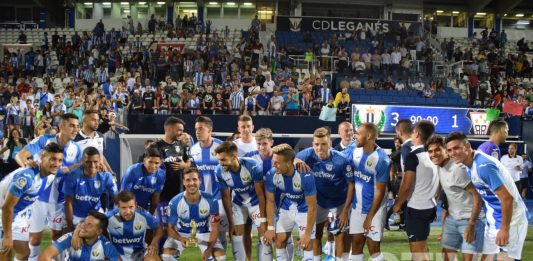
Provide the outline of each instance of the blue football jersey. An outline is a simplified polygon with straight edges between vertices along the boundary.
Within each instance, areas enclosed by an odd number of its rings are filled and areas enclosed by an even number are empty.
[[[347,181],[352,179],[353,172],[350,162],[339,152],[334,150],[330,150],[330,157],[326,160],[320,160],[312,148],[308,148],[299,152],[296,157],[304,161],[311,169],[311,173],[314,175],[317,193],[317,203],[320,207],[328,209],[338,207],[345,203],[347,192]]]
[[[273,168],[267,174],[265,187],[267,192],[274,193],[279,192],[283,194],[283,198],[279,206],[281,209],[290,210],[297,210],[298,212],[305,213],[308,209],[305,199],[306,196],[311,196],[316,195],[316,189],[314,175],[311,173],[299,173],[295,168],[293,176],[286,176],[279,173]]]
[[[255,150],[256,151],[249,152],[245,154],[245,157],[248,157],[253,159],[257,161],[261,165],[263,172],[263,176],[266,183],[266,181],[267,175],[272,168],[272,157],[267,158],[263,158],[259,153],[259,151]],[[275,203],[277,207],[279,207],[281,203],[282,196],[283,196],[280,190],[276,190],[275,193]]]
[[[375,150],[368,154],[364,152],[362,147],[358,148],[354,146],[349,146],[342,152],[352,164],[353,172],[353,176],[351,180],[355,185],[355,191],[352,204],[352,208],[360,210],[363,214],[367,214],[371,208],[374,199],[376,182],[387,183],[389,178],[390,159],[384,150],[380,147],[376,147]],[[382,204],[386,204],[387,200],[382,200]],[[388,195],[385,191],[383,198]]]
[[[84,244],[80,250],[74,250],[71,246],[72,232],[64,235],[57,240],[53,242],[54,247],[61,253],[65,251],[68,253],[69,259],[71,261],[89,261],[87,260],[96,261],[102,261],[107,259],[111,261],[119,260],[120,256],[114,246],[102,235],[92,244]]]
[[[185,197],[185,192],[182,192],[173,198],[170,202],[168,207],[169,211],[169,216],[167,220],[168,224],[174,225],[177,232],[182,233],[191,233],[191,221],[194,220],[197,226],[197,233],[210,233],[210,216],[219,214],[218,204],[210,194],[202,192],[199,201],[193,204],[187,201]]]
[[[56,203],[64,203],[64,198],[62,190],[63,184],[63,176],[60,169],[58,173],[57,173],[52,186],[46,188],[44,192],[40,194],[38,200],[45,202]],[[36,138],[26,145],[24,148],[32,154],[35,161],[40,161],[40,154],[46,145],[50,143],[54,143],[59,144],[57,138],[57,134],[45,134]],[[67,167],[72,165],[76,163],[80,163],[82,156],[82,152],[79,146],[76,142],[69,141],[68,145],[63,148],[63,152],[64,156],[62,166]]]
[[[165,181],[165,171],[159,167],[155,173],[148,173],[143,163],[136,163],[128,167],[122,179],[121,186],[121,190],[124,190],[132,192],[135,195],[138,206],[145,210],[149,210],[149,205],[151,197],[154,193],[160,193],[163,189]]]
[[[233,191],[233,202],[239,206],[248,205],[256,206],[259,203],[257,195],[255,191],[255,182],[264,182],[262,167],[255,160],[248,158],[239,158],[240,166],[240,170],[236,173],[231,172],[230,170],[224,171],[222,167],[218,165],[215,171],[218,184],[220,190],[229,189]]]
[[[502,217],[501,201],[498,198],[494,192],[495,191],[502,186],[505,186],[513,198],[513,209],[512,213],[511,224],[522,221],[527,220],[527,210],[519,192],[516,187],[512,178],[505,167],[495,158],[480,151],[475,151],[472,167],[467,170],[474,186],[480,195],[484,202],[484,209],[488,226],[492,228],[499,229],[501,225]]]
[[[194,163],[200,174],[201,180],[202,180],[200,188],[203,191],[213,195],[216,200],[221,198],[215,176],[215,169],[218,163],[215,150],[222,142],[221,140],[214,138],[212,144],[208,147],[201,147],[199,142],[190,147],[190,156],[193,160]]]
[[[84,219],[92,209],[98,211],[101,207],[101,203],[100,199],[102,194],[106,192],[110,195],[114,195],[118,194],[118,190],[112,175],[108,172],[99,172],[93,177],[89,178],[83,174],[83,168],[80,167],[65,177],[63,189],[63,193],[67,196],[73,197],[73,212],[74,216]]]
[[[42,177],[40,174],[39,168],[18,168],[15,172],[8,186],[8,192],[12,195],[20,199],[14,207],[14,216],[16,216],[19,212],[27,210],[35,201],[40,193],[42,193],[47,186],[50,186],[54,179],[53,175]]]
[[[145,210],[137,209],[132,220],[126,221],[122,219],[118,209],[107,212],[107,215],[109,219],[108,232],[110,240],[121,256],[129,257],[134,253],[145,250],[144,246],[146,230],[149,229],[155,230],[158,226],[158,220]]]

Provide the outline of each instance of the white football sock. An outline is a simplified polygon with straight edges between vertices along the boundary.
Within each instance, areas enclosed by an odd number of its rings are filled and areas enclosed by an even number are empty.
[[[350,258],[351,261],[364,261],[364,254],[352,254]]]
[[[287,240],[286,247],[288,257],[288,261],[292,261],[294,257],[294,243],[292,235],[290,235]]]
[[[27,245],[29,245],[30,253],[28,260],[29,261],[37,261],[40,254],[40,246],[34,246],[30,244]]]
[[[243,236],[237,236],[235,235],[233,236],[232,237],[233,251],[234,257],[236,261],[245,261],[246,259],[246,254],[243,241]]]
[[[288,254],[285,248],[281,249],[276,248],[276,261],[288,261]]]

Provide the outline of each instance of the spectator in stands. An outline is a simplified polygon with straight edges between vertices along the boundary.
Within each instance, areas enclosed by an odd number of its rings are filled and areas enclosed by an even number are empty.
[[[353,89],[361,89],[362,85],[360,80],[355,76],[353,76],[351,81],[350,82],[350,88]]]
[[[363,57],[359,57],[359,58],[355,63],[355,68],[354,66],[355,71],[357,74],[361,74],[365,73],[367,68],[366,67],[364,60],[363,62]]]
[[[17,42],[21,44],[26,44],[27,42],[27,37],[22,30],[21,32],[20,30],[20,33],[18,37]]]
[[[403,83],[401,78],[399,78],[394,87],[394,89],[398,91],[402,91],[406,90],[405,84]]]
[[[418,77],[416,81],[413,85],[413,90],[421,92],[425,89],[425,85],[424,82],[423,82],[421,77]]]
[[[375,52],[374,53],[371,57],[371,61],[372,69],[371,68],[372,73],[374,73],[378,72],[381,68],[382,61],[382,57],[379,53],[377,49],[373,51]]]

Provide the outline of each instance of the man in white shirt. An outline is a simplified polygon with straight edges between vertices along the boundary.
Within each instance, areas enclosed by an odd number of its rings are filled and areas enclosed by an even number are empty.
[[[385,48],[382,54],[381,55],[382,64],[382,68],[386,75],[388,73],[390,68],[391,62],[391,55],[389,54],[387,49]]]
[[[515,143],[511,143],[508,148],[508,154],[503,155],[500,160],[503,165],[508,171],[511,175],[511,176],[517,187],[518,191],[521,191],[520,184],[520,176],[522,172],[523,166],[523,161],[522,157],[521,157],[516,154],[517,150],[517,144]]]
[[[419,76],[417,80],[413,85],[413,89],[417,91],[423,91],[425,87],[424,81],[423,83],[421,76],[420,78]]]
[[[391,56],[392,72],[392,73],[396,75],[398,71],[402,55],[398,48],[394,48],[394,49],[390,56]]]
[[[271,78],[271,74],[269,73],[268,72],[265,76],[266,79],[263,85],[263,86],[266,90],[266,93],[270,96],[272,96],[274,92],[274,89],[275,83]]]
[[[358,77],[354,76],[353,76],[352,80],[350,82],[350,88],[355,89],[361,89],[361,81],[356,78]]]
[[[274,91],[274,96],[270,99],[270,103],[269,107],[272,114],[272,115],[276,116],[280,116],[282,113],[282,109],[284,106],[284,101],[283,97],[279,95],[279,91],[275,90],[277,91]]]
[[[358,61],[355,64],[355,69],[357,73],[364,73],[366,70],[366,66],[364,62],[362,57],[360,57]]]
[[[56,126],[58,125],[62,115],[66,113],[66,106],[63,102],[62,104],[61,96],[58,94],[57,93],[54,97],[54,101],[53,105],[51,109],[51,115],[53,118],[53,125]]]
[[[403,79],[399,78],[397,83],[395,85],[395,89],[398,91],[403,91],[405,89],[405,85],[402,80]]]

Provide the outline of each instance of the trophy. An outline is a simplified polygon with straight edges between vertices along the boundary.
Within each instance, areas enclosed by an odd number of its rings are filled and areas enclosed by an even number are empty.
[[[190,236],[187,240],[186,248],[193,248],[197,247],[197,243],[198,243],[196,236],[197,230],[197,225],[195,221],[193,220],[192,219],[190,223],[191,225],[191,232]]]

